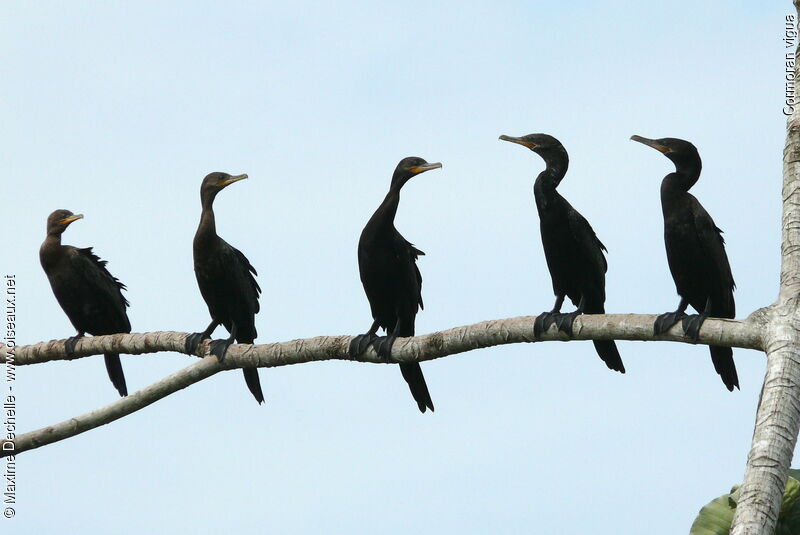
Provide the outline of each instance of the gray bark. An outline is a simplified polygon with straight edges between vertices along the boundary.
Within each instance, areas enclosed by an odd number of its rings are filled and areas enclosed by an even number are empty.
[[[19,435],[15,438],[13,449],[3,449],[4,441],[0,441],[0,455],[13,455],[67,438],[106,424],[145,407],[164,397],[221,371],[249,366],[271,367],[325,360],[353,360],[372,363],[386,363],[371,348],[356,359],[350,359],[347,350],[352,336],[331,336],[296,340],[288,342],[256,345],[235,344],[230,347],[224,363],[218,363],[215,357],[208,357],[139,391],[106,406],[51,426]],[[393,350],[393,362],[425,361],[478,349],[511,343],[534,342],[532,330],[534,316],[487,321],[415,337],[398,339]],[[601,339],[690,342],[677,325],[668,332],[658,336],[653,335],[654,315],[583,315],[575,320],[572,339],[552,327],[542,335],[540,341],[590,340]],[[112,352],[134,355],[167,351],[183,352],[186,333],[168,332],[155,332],[140,334],[123,334],[83,338],[76,344],[76,358]],[[754,313],[746,320],[708,319],[701,329],[699,343],[763,350],[762,335],[764,331],[760,313]],[[67,359],[62,339],[33,345],[16,347],[13,359],[15,367]],[[11,361],[6,346],[0,346],[0,362]],[[197,350],[200,356],[208,355],[209,341],[204,341]]]
[[[731,535],[766,535],[774,533],[782,498],[800,427],[800,329],[798,298],[800,294],[800,104],[788,118],[783,171],[782,260],[779,299],[765,311],[764,349],[767,355],[767,369],[757,413],[754,433],[741,492],[731,531]],[[800,0],[794,0],[795,9],[800,17]],[[794,80],[800,75],[795,59]],[[797,83],[793,95],[798,99]]]

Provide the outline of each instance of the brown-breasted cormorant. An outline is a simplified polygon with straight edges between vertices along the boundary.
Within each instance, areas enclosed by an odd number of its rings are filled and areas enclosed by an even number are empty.
[[[193,241],[193,251],[194,269],[201,294],[208,307],[212,320],[205,331],[187,336],[186,351],[194,353],[200,341],[211,336],[216,327],[222,324],[230,334],[229,338],[212,341],[211,352],[222,362],[228,348],[234,341],[245,344],[252,344],[257,336],[255,324],[255,314],[259,312],[260,306],[258,301],[261,290],[254,276],[258,274],[245,255],[218,236],[216,232],[213,204],[216,194],[232,183],[248,178],[246,174],[235,176],[221,172],[207,174],[202,183],[200,192],[202,209],[200,222]],[[243,368],[245,380],[249,390],[260,404],[264,402],[257,368]]]
[[[126,309],[129,304],[121,292],[126,287],[106,269],[106,262],[94,254],[91,247],[81,248],[61,244],[61,235],[69,225],[84,216],[63,209],[52,212],[47,220],[47,235],[39,250],[40,261],[57,300],[79,334],[66,340],[65,348],[68,355],[73,356],[77,341],[88,333],[94,335],[106,335],[132,332]],[[126,381],[118,352],[104,355],[107,372],[112,383],[122,397],[127,395]]]
[[[722,233],[708,213],[689,190],[699,179],[702,163],[696,147],[690,142],[674,138],[648,139],[634,134],[631,139],[658,150],[674,163],[676,171],[665,176],[661,184],[661,201],[664,220],[664,237],[669,267],[681,300],[676,311],[660,315],[654,323],[654,333],[659,334],[665,332],[682,319],[684,334],[697,341],[701,325],[707,317],[735,318],[735,304],[733,294],[735,284],[725,249]],[[729,391],[740,387],[731,347],[709,346],[714,367]],[[689,303],[700,314],[687,316],[685,311]]]
[[[358,246],[359,273],[371,310],[374,321],[368,332],[353,339],[349,349],[351,356],[356,357],[372,343],[378,355],[388,360],[391,356],[391,349],[397,337],[409,337],[415,335],[415,316],[423,304],[421,294],[422,278],[415,261],[423,252],[417,249],[395,229],[394,220],[399,202],[401,188],[411,177],[432,169],[441,168],[441,163],[429,163],[419,157],[408,157],[401,160],[394,171],[389,191],[362,231]],[[434,407],[419,363],[400,363],[400,369],[421,412],[429,408],[433,411]],[[387,332],[386,337],[376,337],[379,326]]]
[[[540,133],[517,137],[502,135],[499,139],[523,145],[536,153],[545,161],[546,169],[539,174],[534,185],[534,195],[539,216],[542,242],[556,300],[552,310],[539,315],[534,323],[534,336],[537,337],[555,323],[558,329],[571,335],[574,321],[578,314],[604,314],[606,260],[603,253],[606,249],[588,222],[556,189],[566,173],[569,161],[568,155],[562,144],[552,136]],[[625,369],[614,340],[602,341],[593,341],[597,353],[610,369],[624,373]],[[573,313],[559,313],[566,295],[578,307]]]

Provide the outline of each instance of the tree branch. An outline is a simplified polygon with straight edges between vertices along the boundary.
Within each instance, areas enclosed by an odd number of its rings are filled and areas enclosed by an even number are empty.
[[[532,326],[536,316],[526,316],[487,321],[409,338],[398,338],[393,353],[397,362],[425,361],[471,350],[505,344],[544,341],[597,340],[662,341],[695,343],[683,335],[680,325],[676,325],[668,332],[657,336],[652,333],[656,315],[627,314],[579,315],[574,324],[572,338],[561,332],[553,326],[537,340],[533,339]],[[271,367],[320,360],[355,360],[363,362],[383,362],[372,349],[356,359],[351,359],[346,352],[351,336],[325,336],[280,343],[246,345],[232,344],[229,354],[247,353],[248,360],[240,366]],[[134,355],[168,351],[186,354],[184,344],[187,333],[161,331],[148,333],[121,334],[81,338],[76,345],[74,359],[111,352]],[[697,344],[726,346],[762,350],[763,321],[757,311],[745,321],[709,318],[703,325]],[[10,349],[0,343],[0,364],[11,360],[18,366],[61,360],[72,360],[66,353],[63,339],[16,347],[13,360],[9,358]],[[198,348],[197,356],[207,355],[209,342],[205,341]]]
[[[235,344],[230,347],[224,363],[219,363],[215,357],[208,357],[145,388],[103,407],[54,425],[16,436],[11,450],[7,440],[0,442],[0,453],[6,457],[68,438],[113,421],[139,410],[162,398],[221,371],[249,366],[272,367],[326,360],[351,360],[374,363],[386,363],[371,348],[354,360],[347,354],[351,336],[325,336],[279,343],[251,345]],[[534,341],[532,331],[534,316],[520,317],[487,321],[415,337],[398,339],[393,349],[393,362],[409,362],[424,361],[498,345]],[[542,335],[541,341],[596,340],[672,341],[689,343],[679,325],[659,336],[653,336],[654,315],[582,315],[575,320],[573,337],[569,338],[552,327]],[[140,334],[123,334],[86,338],[79,341],[76,348],[77,358],[111,352],[139,354],[169,351],[184,353],[185,332],[155,332]],[[729,346],[761,350],[763,326],[758,313],[745,320],[707,319],[701,330],[699,343]],[[15,348],[13,360],[7,347],[0,348],[0,360],[19,366],[67,359],[63,339]],[[210,343],[206,340],[198,349],[199,355],[207,355]]]
[[[224,369],[213,355],[168,376],[145,388],[100,408],[41,429],[16,436],[13,441],[5,440],[0,441],[0,458],[14,455],[74,436],[114,421],[145,407],[169,395],[215,374]]]

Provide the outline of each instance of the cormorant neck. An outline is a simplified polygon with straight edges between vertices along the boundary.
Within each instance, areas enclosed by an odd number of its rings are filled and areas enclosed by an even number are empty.
[[[562,157],[548,161],[547,162],[547,167],[550,171],[557,185],[562,180],[566,173],[568,169],[569,161],[565,152]]]
[[[669,186],[685,191],[687,191],[698,181],[702,167],[702,163],[699,157],[684,161],[675,162],[676,172],[670,174],[665,177],[664,182],[669,181]]]
[[[534,185],[534,195],[538,211],[546,210],[551,206],[558,195],[556,189],[559,184],[567,172],[569,160],[566,150],[562,147],[538,153],[544,160],[546,164],[545,170],[540,173],[537,178]]]
[[[61,245],[61,240],[62,232],[55,232],[53,233],[48,233],[44,242],[49,245],[51,244],[56,245]]]
[[[393,174],[390,187],[390,191],[396,191],[399,195],[399,190],[415,175],[410,174],[403,170],[396,169]]]
[[[48,233],[44,241],[40,247],[39,253],[40,257],[40,263],[46,271],[63,257],[64,248],[61,243],[61,233],[56,234]]]
[[[219,191],[210,189],[206,190],[204,189],[201,193],[201,205],[204,211],[207,210],[213,210],[213,203],[218,192]]]
[[[568,169],[569,162],[568,153],[562,148],[545,151],[539,154],[544,160],[547,168],[538,176],[536,181],[542,187],[548,189],[552,189],[556,188],[565,175]]]
[[[542,190],[555,190],[566,173],[566,168],[562,169],[553,167],[548,167],[539,174],[535,182],[536,187]]]
[[[199,224],[196,235],[196,238],[207,236],[216,235],[215,216],[213,209],[213,195],[209,198],[211,199],[203,198],[203,205]]]
[[[388,231],[394,228],[394,221],[399,204],[400,192],[400,187],[395,187],[393,184],[383,201],[376,210],[367,224],[366,228],[370,228],[375,235]]]

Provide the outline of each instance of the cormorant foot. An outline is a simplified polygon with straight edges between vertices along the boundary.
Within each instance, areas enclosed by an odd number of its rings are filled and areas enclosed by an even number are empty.
[[[675,311],[677,312],[670,312],[659,315],[654,323],[654,335],[659,335],[666,332],[679,321],[686,317],[686,313]]]
[[[546,332],[549,328],[549,327],[555,323],[557,318],[561,314],[553,312],[543,312],[537,316],[534,322],[534,338],[539,339],[542,333]]]
[[[377,337],[374,333],[368,333],[359,335],[353,338],[349,346],[348,351],[350,358],[355,359],[365,351],[369,345],[373,343]]]
[[[72,359],[76,358],[75,351],[76,345],[79,340],[84,337],[81,335],[77,335],[67,339],[65,342],[65,349],[68,359]]]
[[[389,336],[378,337],[374,340],[373,345],[379,357],[380,357],[389,363],[392,360],[391,353],[393,345],[397,337],[392,335],[387,335]]]
[[[187,335],[185,342],[185,351],[191,354],[195,354],[198,347],[204,338],[206,338],[202,332],[198,332]]]
[[[221,339],[212,341],[210,347],[210,353],[217,357],[219,362],[224,362],[225,356],[228,349],[233,343],[233,341],[228,339]]]
[[[703,314],[695,314],[693,315],[689,315],[682,318],[682,327],[685,335],[695,343],[699,338],[699,331],[707,316]]]
[[[576,310],[574,312],[558,314],[555,320],[558,330],[565,333],[572,338],[573,334],[573,324],[575,320],[582,312]]]

